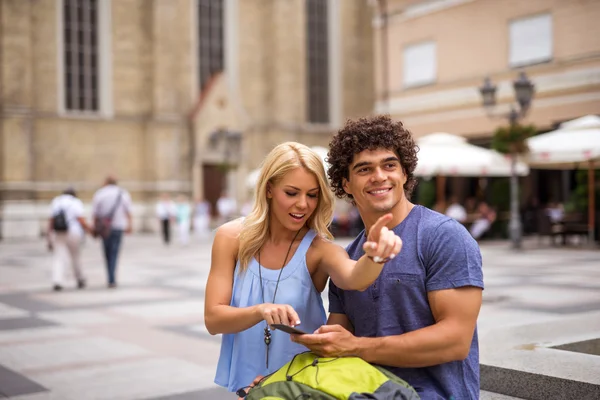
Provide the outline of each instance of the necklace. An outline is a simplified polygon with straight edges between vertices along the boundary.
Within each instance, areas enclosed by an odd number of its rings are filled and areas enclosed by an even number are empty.
[[[296,232],[296,234],[292,240],[288,249],[281,268],[279,272],[276,284],[272,302],[274,304],[282,272],[285,266],[292,247],[295,240],[298,236],[302,228]],[[264,342],[266,346],[266,367],[268,370],[269,352],[269,346],[271,342],[271,331],[267,322],[265,329],[264,330]],[[264,289],[261,272],[262,268],[260,260],[260,249],[258,253],[259,275],[262,297],[262,302],[265,303]]]

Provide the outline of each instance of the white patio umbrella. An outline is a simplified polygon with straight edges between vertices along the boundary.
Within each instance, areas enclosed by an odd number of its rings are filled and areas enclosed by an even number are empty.
[[[417,143],[420,149],[418,153],[418,164],[415,172],[416,176],[428,177],[437,175],[450,176],[494,177],[511,175],[511,163],[510,159],[496,151],[469,144],[465,138],[452,134],[439,132],[427,135],[418,139]],[[529,167],[519,160],[516,165],[517,174],[523,176],[529,174]]]
[[[593,115],[588,115],[561,124],[558,130],[553,131],[533,137],[527,140],[529,149],[528,162],[531,167],[543,169],[573,169],[583,167],[588,167],[588,227],[590,240],[593,244],[595,221],[595,194],[594,169],[600,167],[600,117]]]
[[[260,173],[260,168],[252,170],[248,175],[246,179],[246,184],[247,188],[252,189],[256,187]],[[320,146],[315,146],[310,148],[317,153],[321,159],[324,165],[326,171],[329,165],[329,164],[324,161],[327,156],[328,149]]]

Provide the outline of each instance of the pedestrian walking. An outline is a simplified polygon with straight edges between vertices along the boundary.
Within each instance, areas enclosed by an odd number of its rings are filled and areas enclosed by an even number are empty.
[[[86,281],[82,269],[80,252],[85,233],[90,231],[83,215],[83,205],[80,199],[77,198],[73,188],[69,188],[60,195],[54,198],[51,203],[51,215],[48,226],[48,247],[53,253],[52,273],[53,289],[58,292],[63,289],[65,271],[68,265],[72,267],[77,283],[77,288],[82,289],[86,287]]]
[[[158,220],[159,218],[160,227],[164,244],[167,245],[170,243],[170,222],[174,219],[176,211],[175,203],[171,200],[169,195],[165,193],[161,197],[159,201],[156,206],[156,213]]]
[[[108,176],[103,187],[94,194],[93,202],[94,236],[102,239],[108,279],[108,288],[115,288],[117,285],[116,278],[117,262],[123,233],[132,233],[132,221],[131,210],[132,204],[130,194],[124,189],[118,186],[116,178],[112,176]]]

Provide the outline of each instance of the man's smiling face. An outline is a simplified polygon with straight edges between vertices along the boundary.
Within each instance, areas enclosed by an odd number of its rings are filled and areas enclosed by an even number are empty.
[[[402,167],[398,156],[394,151],[386,149],[378,149],[374,150],[365,150],[355,155],[349,168],[348,179],[344,179],[344,190],[353,197],[355,203],[361,213],[374,213],[379,214],[392,211],[405,197],[403,186],[407,179]]]

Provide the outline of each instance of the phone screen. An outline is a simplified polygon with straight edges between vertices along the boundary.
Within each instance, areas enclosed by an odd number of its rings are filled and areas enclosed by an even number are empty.
[[[290,326],[281,324],[274,324],[270,326],[272,327],[290,334],[306,334],[306,332]]]

